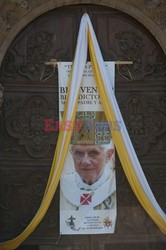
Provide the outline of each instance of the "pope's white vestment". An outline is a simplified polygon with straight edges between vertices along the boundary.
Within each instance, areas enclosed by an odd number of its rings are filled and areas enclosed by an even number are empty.
[[[91,185],[86,184],[81,178],[76,171],[69,174],[65,174],[61,176],[61,193],[60,206],[61,210],[89,210],[96,209],[100,210],[109,209],[114,209],[116,206],[116,190],[115,175],[115,171],[112,169],[107,165],[106,165],[103,173],[97,181]]]

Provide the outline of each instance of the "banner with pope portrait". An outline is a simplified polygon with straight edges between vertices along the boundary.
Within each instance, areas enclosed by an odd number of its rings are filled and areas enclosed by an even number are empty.
[[[103,110],[99,95],[93,75],[92,66],[90,62],[88,62],[85,67],[81,86],[78,98],[78,104],[75,121],[73,124],[69,121],[65,121],[64,130],[68,130],[72,129],[72,136],[70,146],[60,181],[60,234],[101,234],[114,233],[115,227],[117,210],[116,205],[116,189],[115,166],[115,151],[111,134],[111,130],[120,130],[120,124],[116,121],[107,121]],[[59,86],[59,108],[60,120],[62,119],[68,88],[68,81],[71,71],[72,62],[58,62]],[[106,62],[105,64],[109,74],[111,84],[110,88],[114,88],[114,64],[111,62]]]

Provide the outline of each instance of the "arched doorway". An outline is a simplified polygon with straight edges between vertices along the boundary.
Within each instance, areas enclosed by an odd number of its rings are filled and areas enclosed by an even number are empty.
[[[166,178],[164,174],[165,150],[165,127],[166,122],[165,113],[165,94],[164,96],[166,74],[165,65],[166,59],[162,50],[154,38],[144,27],[131,17],[117,10],[95,5],[75,5],[54,10],[42,15],[27,26],[13,41],[5,56],[1,67],[0,80],[5,90],[1,118],[1,130],[0,157],[1,161],[0,176],[0,215],[0,222],[2,226],[0,232],[2,240],[12,238],[21,232],[30,221],[38,209],[45,187],[52,160],[54,149],[56,144],[57,134],[50,132],[44,133],[44,118],[54,118],[58,120],[58,83],[57,72],[46,83],[41,83],[40,78],[43,68],[44,61],[54,58],[63,61],[71,61],[73,58],[79,24],[82,15],[85,11],[90,15],[105,60],[131,60],[135,63],[129,67],[125,66],[117,68],[116,77],[116,94],[130,134],[143,168],[157,199],[163,208],[166,204],[163,195],[165,188]],[[59,214],[58,190],[46,216],[37,229],[24,244],[30,245],[30,249],[54,249],[137,249],[143,248],[160,250],[165,244],[161,234],[153,223],[143,210],[134,196],[117,159],[118,216],[116,234],[109,236],[62,236],[60,239],[58,226]],[[52,69],[48,66],[45,72],[50,73]],[[129,82],[126,78],[131,78]]]

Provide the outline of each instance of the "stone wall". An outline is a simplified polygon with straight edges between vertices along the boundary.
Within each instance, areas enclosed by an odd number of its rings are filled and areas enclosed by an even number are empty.
[[[155,36],[163,50],[166,54],[166,0],[102,0],[1,0],[0,3],[0,63],[1,63],[6,51],[17,34],[31,21],[43,13],[58,7],[75,4],[83,3],[90,4],[95,4],[102,5],[114,8],[122,11],[128,14],[136,19],[141,23]]]

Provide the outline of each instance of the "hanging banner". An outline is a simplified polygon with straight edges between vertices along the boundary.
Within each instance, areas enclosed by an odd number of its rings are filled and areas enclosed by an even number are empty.
[[[119,130],[120,127],[117,121],[106,121],[96,84],[93,75],[92,66],[90,62],[88,62],[85,67],[82,81],[78,98],[78,104],[75,121],[72,125],[71,121],[66,121],[64,126],[62,129],[60,122],[58,125],[60,129],[73,131],[69,150],[61,177],[60,184],[60,234],[95,234],[114,233],[116,220],[116,186],[115,171],[114,146],[112,141],[111,130]],[[72,62],[58,62],[59,86],[59,106],[60,120],[62,119],[68,88],[68,79],[71,72]],[[114,68],[112,62],[106,62],[106,67],[108,71],[111,84],[110,88],[114,88]]]

